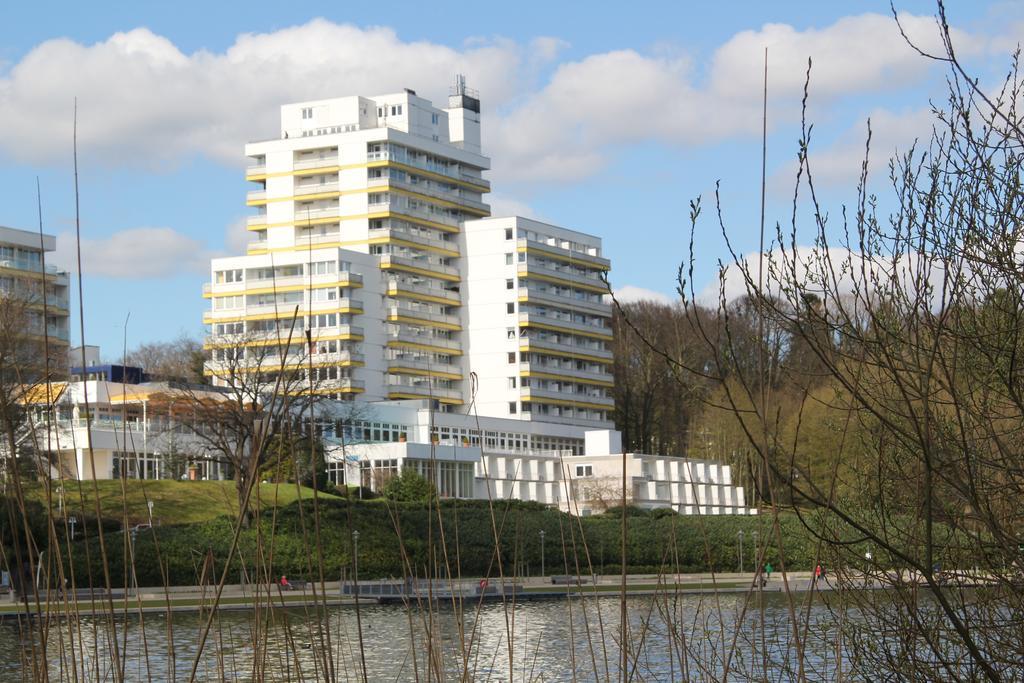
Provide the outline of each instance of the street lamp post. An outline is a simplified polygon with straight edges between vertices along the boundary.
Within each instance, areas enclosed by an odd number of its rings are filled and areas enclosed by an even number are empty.
[[[540,538],[541,552],[541,575],[542,579],[546,574],[545,573],[545,532],[542,528],[539,533]]]
[[[151,527],[153,524],[153,515],[154,501],[150,500],[146,502],[148,507],[149,523]]]
[[[352,533],[353,543],[353,574],[356,594],[358,597],[358,549],[359,531],[355,529]]]
[[[68,518],[68,522],[70,526],[70,540],[74,541],[75,537],[75,527],[77,523],[77,517],[72,516]]]
[[[738,538],[739,560],[739,572],[743,574],[743,556],[744,534],[742,529],[738,531]]]

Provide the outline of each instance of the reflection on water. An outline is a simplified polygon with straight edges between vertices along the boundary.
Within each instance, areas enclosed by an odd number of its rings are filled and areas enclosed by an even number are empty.
[[[368,680],[489,680],[546,681],[618,679],[621,665],[620,604],[617,597],[529,601],[505,608],[499,603],[473,604],[460,611],[449,606],[431,610],[406,609],[402,606],[362,605],[361,616],[365,663]],[[633,598],[627,600],[628,645],[625,665],[634,680],[703,680],[720,678],[728,660],[731,678],[762,678],[766,666],[776,680],[796,665],[789,611],[781,597],[767,598],[761,610],[752,600],[744,611],[743,594]],[[197,680],[266,681],[362,680],[357,615],[352,607],[322,609],[319,618],[315,609],[225,611],[215,614],[197,669]],[[165,614],[114,619],[86,618],[51,625],[46,634],[46,656],[51,680],[114,680],[115,651],[123,663],[126,680],[189,680],[207,617],[196,613],[173,613],[170,625]],[[834,616],[818,603],[799,614],[810,621],[799,633],[807,654],[804,671],[812,681],[836,678]],[[32,680],[32,648],[41,653],[39,633],[31,638],[27,624],[0,623],[0,679]]]

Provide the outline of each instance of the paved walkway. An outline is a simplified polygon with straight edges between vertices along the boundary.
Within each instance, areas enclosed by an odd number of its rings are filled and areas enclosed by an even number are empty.
[[[98,592],[90,598],[89,591],[80,591],[75,596],[79,614],[106,612],[112,602],[116,611],[159,613],[169,611],[198,611],[211,608],[216,592],[215,587],[181,586],[166,588],[141,588],[125,597],[123,590],[112,590],[109,602],[106,592]],[[340,581],[331,581],[323,585],[299,584],[295,590],[282,590],[276,585],[256,587],[252,585],[225,585],[217,609],[250,609],[257,601],[265,605],[299,608],[316,604],[351,605],[356,601],[352,595],[342,595]],[[626,591],[632,596],[667,592],[690,594],[711,593],[715,591],[735,593],[757,590],[754,573],[699,573],[666,575],[628,575]],[[564,597],[568,593],[616,595],[621,588],[621,575],[602,575],[595,577],[533,577],[505,580],[505,585],[523,599]],[[787,573],[785,580],[791,592],[812,590],[812,574],[808,572]],[[0,617],[24,616],[26,607],[19,597],[12,594],[5,603],[0,603]],[[40,596],[41,611],[57,615],[65,613],[65,599],[52,593],[48,603]],[[375,602],[374,586],[393,584],[395,580],[369,580],[360,582],[363,602]],[[759,589],[765,592],[780,592],[784,590],[783,577],[777,572]],[[468,598],[476,597],[474,589],[481,579],[466,577],[462,582],[462,594]],[[819,581],[816,590],[829,591],[833,587],[826,581]],[[28,610],[35,614],[36,600],[29,596]],[[488,586],[496,587],[501,584],[500,578],[491,577]],[[439,580],[433,585],[439,589],[447,588],[447,581]],[[487,599],[499,599],[500,595],[492,589]]]

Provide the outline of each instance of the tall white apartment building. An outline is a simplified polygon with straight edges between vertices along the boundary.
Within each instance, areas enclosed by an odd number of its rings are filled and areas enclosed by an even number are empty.
[[[211,299],[208,372],[218,384],[228,366],[280,366],[281,360],[312,373],[320,393],[363,401],[433,399],[442,409],[604,428],[610,426],[610,309],[601,299],[607,289],[600,275],[609,267],[596,237],[520,218],[491,219],[483,196],[491,188],[482,175],[491,165],[481,151],[479,98],[459,80],[444,109],[410,91],[375,97],[352,96],[282,106],[280,138],[248,144],[248,179],[259,186],[248,194],[250,242],[245,256],[215,259],[205,295]],[[293,345],[282,344],[291,331]]]
[[[602,256],[599,238],[520,217],[471,220],[464,225],[467,326],[466,339],[471,367],[477,378],[476,402],[481,414],[608,428],[612,406],[611,306],[603,300],[607,287],[602,276],[611,263]]]

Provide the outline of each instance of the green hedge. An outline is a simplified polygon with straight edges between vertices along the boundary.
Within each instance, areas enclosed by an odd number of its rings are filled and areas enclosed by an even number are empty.
[[[533,503],[495,504],[494,525],[487,501],[442,501],[438,526],[438,510],[423,503],[351,501],[351,526],[359,531],[359,574],[364,579],[404,576],[408,571],[403,561],[402,546],[414,573],[422,576],[430,565],[443,575],[446,564],[442,547],[446,547],[450,571],[469,576],[498,575],[494,526],[499,529],[503,572],[540,574],[541,554],[540,530],[545,530],[545,572],[551,574],[619,571],[621,516],[616,512],[578,519]],[[275,518],[266,512],[252,528],[241,532],[238,553],[229,574],[229,583],[237,583],[244,571],[251,579],[258,575],[316,578],[322,558],[326,579],[333,580],[351,570],[348,502],[320,501],[320,545],[315,544],[312,501],[303,502],[306,531],[303,535],[298,502],[280,508]],[[744,569],[752,569],[753,531],[758,531],[763,541],[771,526],[766,517],[687,517],[667,511],[628,512],[627,568],[635,572],[667,571],[696,572],[737,570],[738,531],[744,530]],[[233,520],[223,517],[208,522],[138,531],[134,539],[135,569],[138,586],[164,585],[163,565],[170,585],[198,584],[209,555],[215,569],[205,577],[211,584],[221,574],[234,531]],[[813,566],[814,542],[793,515],[780,520],[788,568],[805,571]],[[87,567],[96,583],[103,575],[97,539],[91,538],[90,563],[85,562],[85,542],[75,543],[74,562],[79,585],[88,582]],[[114,585],[125,584],[125,535],[120,533],[106,533],[107,556]],[[777,569],[780,565],[777,548],[769,548],[766,557]],[[590,555],[589,569],[580,528]],[[395,520],[405,543],[400,543]]]

